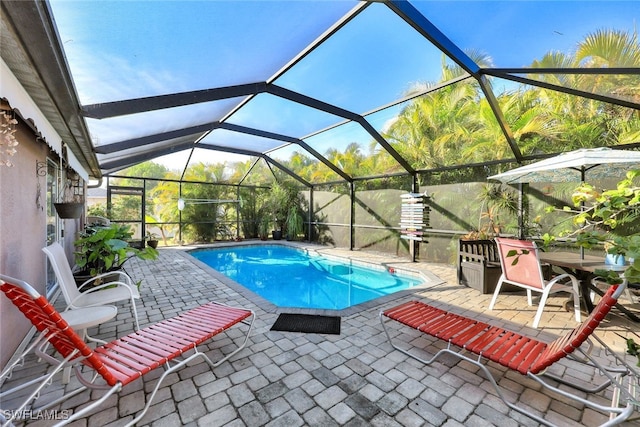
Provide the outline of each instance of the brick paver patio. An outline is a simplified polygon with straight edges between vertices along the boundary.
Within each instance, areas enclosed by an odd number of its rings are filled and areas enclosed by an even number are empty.
[[[428,283],[424,288],[402,293],[338,313],[342,318],[341,335],[306,334],[269,331],[279,312],[285,312],[238,288],[185,253],[185,248],[160,249],[160,258],[155,261],[129,260],[126,269],[136,281],[142,279],[142,299],[138,304],[141,327],[211,300],[254,309],[257,315],[254,331],[246,348],[229,361],[212,370],[204,362],[190,366],[169,377],[158,393],[151,408],[139,425],[160,426],[283,426],[537,426],[537,422],[509,409],[497,396],[489,381],[477,373],[476,366],[451,357],[427,367],[391,348],[378,321],[379,310],[417,298],[469,316],[478,317],[525,333],[549,338],[573,326],[572,313],[563,310],[564,296],[551,297],[538,330],[529,329],[536,307],[527,307],[525,294],[509,294],[499,298],[495,311],[487,312],[490,296],[457,284],[453,266],[409,262],[406,258],[326,248],[319,248],[332,254],[425,272]],[[540,389],[538,385],[519,374],[491,363],[491,368],[511,399],[523,402],[559,426],[595,426],[606,420],[603,415]],[[144,405],[144,393],[152,389],[156,372],[152,372],[141,381],[128,385],[120,395],[109,398],[99,411],[69,425],[95,427],[124,425]],[[123,306],[116,319],[89,332],[93,336],[108,340],[133,331],[131,310]],[[623,352],[624,342],[616,333],[627,334],[629,328],[637,331],[638,327],[616,313],[605,322],[602,337],[613,347]],[[404,328],[401,337],[409,345],[425,348],[431,354],[443,345]],[[28,378],[45,368],[32,357],[5,385]],[[84,391],[55,409],[74,409],[97,397],[100,393]],[[207,348],[218,353],[228,338],[219,335]],[[61,394],[60,386],[54,385],[40,399]],[[32,420],[29,426],[49,426],[52,421]],[[588,379],[591,372],[577,372],[577,376]],[[233,339],[240,336],[232,329],[228,335]],[[9,402],[3,402],[3,409],[10,407]]]

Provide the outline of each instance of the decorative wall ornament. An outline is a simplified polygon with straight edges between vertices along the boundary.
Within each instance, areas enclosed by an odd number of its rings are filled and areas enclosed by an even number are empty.
[[[13,165],[9,158],[17,153],[16,146],[17,148],[18,142],[15,136],[17,121],[11,112],[2,111],[0,118],[0,166],[12,167]]]
[[[37,181],[36,202],[36,206],[38,210],[44,211],[44,207],[41,201],[42,197],[42,190],[40,181],[40,177],[46,177],[47,173],[47,163],[45,162],[36,160],[36,169]]]

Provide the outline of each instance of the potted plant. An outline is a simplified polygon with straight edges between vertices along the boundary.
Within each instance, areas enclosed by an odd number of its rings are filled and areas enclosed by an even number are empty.
[[[127,260],[134,256],[141,259],[150,260],[156,259],[158,255],[157,250],[151,247],[140,249],[133,247],[129,244],[132,233],[128,225],[113,224],[109,226],[87,226],[74,243],[76,247],[75,251],[77,270],[75,274],[77,281],[83,282],[96,275],[120,269]]]
[[[148,230],[147,231],[147,241],[152,240],[157,240],[162,237],[163,243],[166,247],[167,243],[167,237],[165,231],[165,225],[161,223],[161,221],[158,216],[155,216],[147,214],[145,217],[145,222],[148,227],[152,227],[159,231],[159,235]],[[154,248],[157,247],[157,242],[156,245]]]
[[[543,234],[544,245],[550,245],[559,237],[566,238],[575,237],[579,247],[590,249],[602,245],[607,255],[615,257],[626,257],[630,262],[622,273],[617,269],[595,270],[595,275],[610,285],[621,283],[624,277],[629,283],[640,283],[640,232],[638,228],[638,220],[640,216],[640,183],[636,182],[640,174],[640,169],[627,172],[625,179],[618,182],[615,189],[599,191],[591,184],[584,182],[577,187],[572,195],[573,207],[564,207],[563,211],[571,213],[574,230],[566,230],[555,235]],[[640,347],[633,338],[626,338],[620,335],[627,343],[627,354],[638,358],[637,366],[640,366]],[[547,211],[554,211],[556,208],[550,207]]]
[[[517,212],[517,198],[514,193],[498,185],[489,184],[484,186],[478,197],[482,204],[478,224],[478,229],[471,232],[460,238],[458,244],[457,278],[459,283],[477,290],[485,294],[493,293],[502,272],[496,244],[493,238],[501,232],[500,214],[513,214]],[[516,290],[511,287],[504,287],[505,291]]]
[[[286,233],[287,219],[289,213],[292,206],[299,208],[301,203],[298,189],[289,184],[275,182],[268,191],[262,197],[262,203],[261,212],[263,212],[263,216],[268,215],[272,217],[275,227],[272,234],[274,240],[279,240]]]
[[[272,185],[269,193],[269,197],[267,205],[269,206],[269,210],[274,216],[274,223],[275,227],[272,233],[273,240],[279,240],[282,238],[284,226],[288,209],[289,201],[289,196],[286,188],[278,183],[277,182]]]
[[[620,247],[616,246],[609,242],[604,242],[605,258],[605,264],[609,265],[624,266],[626,261],[625,258],[625,253],[626,253],[625,249]]]
[[[159,242],[157,238],[158,237],[155,233],[149,232],[145,235],[145,238],[147,246],[152,247],[150,248],[156,249],[158,245]]]

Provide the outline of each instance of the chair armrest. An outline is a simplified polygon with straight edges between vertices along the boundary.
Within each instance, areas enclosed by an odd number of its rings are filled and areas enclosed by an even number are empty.
[[[78,288],[79,292],[83,292],[83,287],[87,286],[93,283],[97,279],[110,276],[119,275],[119,280],[108,282],[111,283],[119,282],[129,286],[133,291],[135,298],[140,296],[137,290],[137,287],[134,286],[133,281],[128,274],[122,271],[111,271],[109,272],[102,273],[95,276],[82,283]]]
[[[92,278],[82,283],[77,289],[82,293],[86,293],[91,292],[102,289],[109,286],[126,286],[130,291],[135,298],[139,298],[140,296],[137,288],[133,285],[130,277],[124,273],[117,272],[113,273],[109,272],[110,273],[103,273]],[[120,277],[125,279],[124,281],[120,280],[106,282],[96,286],[92,286],[91,288],[83,290],[84,287],[92,284],[95,280],[103,277],[112,275],[117,273],[120,274]]]
[[[80,289],[86,285],[91,283],[98,279],[105,277],[111,276],[118,275],[120,276],[118,281],[124,282],[130,286],[132,286],[133,282],[129,275],[124,272],[119,270],[114,270],[116,271],[111,271],[103,273],[96,275],[81,284],[78,288]]]
[[[130,295],[130,298],[139,298],[139,293],[135,291],[132,287],[125,283],[117,281],[105,283],[93,287],[84,291],[70,302],[65,310],[72,308],[78,308],[83,306],[76,306],[75,301],[81,298],[85,295],[90,293],[97,292],[105,288],[116,287],[122,287],[126,288]]]

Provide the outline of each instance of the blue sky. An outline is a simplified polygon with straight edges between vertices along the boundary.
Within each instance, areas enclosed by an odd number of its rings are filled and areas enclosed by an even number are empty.
[[[54,15],[81,102],[87,104],[263,81],[272,75],[358,3],[345,0],[301,1],[225,1],[219,0],[189,1],[149,0],[143,1],[51,0]],[[275,83],[361,114],[398,99],[416,82],[439,80],[442,55],[427,41],[381,4],[374,4]],[[637,24],[640,8],[637,1],[413,1],[415,7],[462,49],[478,49],[490,55],[498,67],[523,67],[552,49],[569,53],[585,35],[598,29],[613,28],[632,31]],[[103,144],[220,119],[237,99],[111,119],[88,121],[92,134]],[[301,137],[343,119],[312,111],[269,95],[261,95],[259,105],[246,107],[233,116],[231,122]],[[365,146],[369,143],[345,132],[341,133],[342,142],[328,139],[318,150],[348,144],[354,137]]]
[[[545,1],[530,1],[512,0],[510,1],[418,1],[414,3],[419,10],[431,17],[432,22],[451,39],[463,48],[482,48],[494,58],[495,65],[499,67],[517,67],[526,66],[552,49],[569,53],[587,34],[603,28],[612,29],[633,30],[640,17],[640,5],[638,1],[599,1],[585,0]]]

